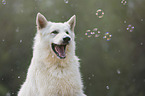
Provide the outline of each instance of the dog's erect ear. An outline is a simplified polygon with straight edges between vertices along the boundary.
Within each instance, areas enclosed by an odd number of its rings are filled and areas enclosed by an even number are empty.
[[[36,19],[36,23],[38,31],[39,30],[45,27],[46,27],[47,23],[47,21],[45,17],[40,13],[38,13]]]
[[[76,22],[76,16],[74,15],[67,21],[70,26],[71,30],[74,31],[75,26]]]

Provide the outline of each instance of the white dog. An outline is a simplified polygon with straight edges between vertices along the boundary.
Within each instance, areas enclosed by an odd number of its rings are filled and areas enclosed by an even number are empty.
[[[31,61],[30,67],[29,67],[26,80],[18,93],[18,96],[86,96],[83,92],[83,85],[81,80],[81,76],[79,70],[79,60],[77,56],[75,54],[75,43],[74,39],[75,37],[74,33],[74,29],[76,21],[76,17],[75,15],[70,18],[67,22],[61,23],[54,23],[46,20],[46,19],[42,14],[38,13],[37,16],[36,22],[37,26],[37,33],[35,37],[34,45],[33,50],[33,57]]]

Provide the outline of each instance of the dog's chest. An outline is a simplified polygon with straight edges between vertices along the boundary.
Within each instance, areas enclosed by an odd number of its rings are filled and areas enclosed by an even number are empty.
[[[42,87],[44,94],[47,94],[52,93],[49,95],[54,96],[75,96],[75,92],[76,94],[79,89],[80,91],[80,84],[78,78],[80,78],[76,76],[78,76],[77,74],[77,70],[73,71],[72,71],[69,69],[50,69],[46,72],[44,72],[44,71],[39,74],[41,77],[38,79],[42,78],[39,83],[39,81],[38,80],[39,86],[42,86],[43,84],[43,89]]]

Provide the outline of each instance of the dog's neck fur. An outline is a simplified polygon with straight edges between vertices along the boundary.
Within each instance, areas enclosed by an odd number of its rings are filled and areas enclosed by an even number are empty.
[[[35,37],[33,51],[33,59],[36,60],[40,60],[36,62],[44,62],[42,63],[46,66],[44,67],[48,67],[49,64],[49,68],[51,63],[52,66],[56,65],[56,67],[64,68],[72,65],[69,65],[73,63],[70,63],[75,61],[78,62],[79,58],[78,60],[78,57],[75,56],[75,42],[71,42],[67,49],[66,50],[67,53],[65,54],[67,54],[65,59],[60,59],[53,53],[50,45],[48,46],[49,45],[44,46],[44,44],[41,44],[44,42],[41,42],[41,37],[38,31]],[[69,59],[67,58],[71,58],[71,60]],[[72,48],[71,49],[71,50],[68,49]]]

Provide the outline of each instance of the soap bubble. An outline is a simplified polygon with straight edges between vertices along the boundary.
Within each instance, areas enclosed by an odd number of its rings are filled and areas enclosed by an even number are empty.
[[[86,32],[91,32],[91,30],[87,30]]]
[[[2,4],[5,5],[6,4],[6,0],[2,0]]]
[[[92,34],[96,36],[94,37],[99,37],[101,32],[97,30],[99,29],[98,28],[94,28],[93,31],[94,34]]]
[[[100,9],[99,8],[96,12],[96,15],[100,18],[102,18],[104,16],[104,12]]]
[[[130,23],[127,28],[128,31],[133,32],[134,28],[134,25],[133,27]]]
[[[124,5],[126,5],[127,1],[126,0],[122,0],[121,3]]]
[[[112,36],[109,32],[106,32],[104,36],[102,37],[108,41],[110,41]]]
[[[95,35],[95,37],[99,37],[101,34],[100,33],[102,32],[98,31],[97,31]]]
[[[91,37],[92,35],[91,30],[87,30],[85,34],[86,36]]]
[[[91,35],[94,35],[96,33],[94,32],[90,32]]]
[[[91,36],[95,37],[99,37],[101,34],[101,32],[97,29],[99,28],[95,28],[91,31],[92,30],[87,30],[85,34],[87,37],[93,37]]]
[[[97,31],[98,29],[99,28],[94,28],[93,31]]]

